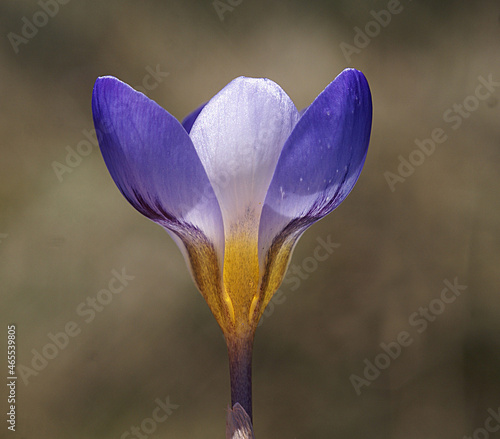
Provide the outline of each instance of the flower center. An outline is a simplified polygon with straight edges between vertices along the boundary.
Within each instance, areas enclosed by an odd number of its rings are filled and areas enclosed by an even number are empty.
[[[223,297],[231,315],[236,333],[241,333],[252,330],[251,321],[259,290],[258,232],[259,221],[254,212],[247,212],[244,216],[231,224],[226,232],[223,275]]]

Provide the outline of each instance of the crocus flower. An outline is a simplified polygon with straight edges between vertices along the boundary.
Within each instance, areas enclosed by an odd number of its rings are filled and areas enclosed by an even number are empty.
[[[272,80],[241,77],[233,80],[208,102],[190,115],[181,123],[152,100],[113,77],[99,77],[94,88],[92,103],[94,121],[102,154],[111,175],[122,194],[141,213],[167,230],[182,252],[196,284],[212,311],[226,338],[230,361],[232,404],[240,403],[251,417],[251,357],[254,333],[262,313],[281,283],[297,240],[309,226],[331,212],[345,199],[357,180],[365,159],[370,135],[372,111],[370,90],[363,73],[348,68],[325,88],[305,111],[299,112],[287,94]]]

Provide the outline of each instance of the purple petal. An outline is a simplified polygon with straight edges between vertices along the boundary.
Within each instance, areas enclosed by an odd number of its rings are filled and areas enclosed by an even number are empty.
[[[102,154],[112,178],[126,199],[140,212],[152,220],[183,237],[189,235],[198,236],[205,235],[211,242],[220,247],[223,236],[221,213],[214,193],[200,160],[186,131],[178,121],[166,111],[150,99],[113,77],[97,78],[93,93],[92,104],[95,125]]]
[[[367,81],[362,73],[353,69],[347,69],[342,72],[315,100],[307,109],[295,127],[284,146],[268,191],[262,215],[259,235],[260,247],[263,251],[275,237],[283,232],[296,238],[309,226],[329,213],[343,201],[352,189],[358,178],[366,156],[370,135],[372,115],[371,95]]]
[[[201,105],[187,116],[183,119],[182,124],[185,129],[187,133],[190,133],[192,127],[198,116],[203,109],[207,103],[206,101],[205,103]]]

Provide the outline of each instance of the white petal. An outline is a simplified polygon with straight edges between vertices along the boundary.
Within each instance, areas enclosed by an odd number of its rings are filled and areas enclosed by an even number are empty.
[[[268,188],[284,143],[293,129],[299,118],[299,113],[290,98],[277,84],[270,80],[240,77],[234,80],[209,101],[194,123],[190,135],[218,199],[226,228],[249,215],[258,221]]]

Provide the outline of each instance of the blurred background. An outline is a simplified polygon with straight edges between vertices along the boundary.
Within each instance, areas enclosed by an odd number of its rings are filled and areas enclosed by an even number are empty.
[[[0,132],[0,192],[1,368],[7,374],[6,344],[8,323],[17,325],[17,433],[9,433],[3,419],[1,437],[40,438],[222,438],[229,395],[227,356],[221,331],[192,281],[177,246],[160,227],[136,213],[113,184],[94,139],[90,100],[96,77],[111,74],[143,91],[180,120],[237,76],[269,77],[282,86],[300,109],[308,105],[346,66],[362,70],[370,83],[374,106],[372,140],[364,169],[354,191],[335,212],[308,230],[296,247],[290,273],[266,313],[256,335],[254,358],[254,417],[256,438],[385,438],[398,439],[487,437],[500,420],[486,421],[500,408],[500,207],[499,203],[500,165],[500,5],[492,1],[309,1],[267,2],[260,0],[182,1],[2,0],[0,7]],[[321,240],[335,242],[335,249],[324,262],[313,258]],[[100,293],[121,272],[122,291],[109,297]],[[152,419],[161,401],[168,406],[160,421]],[[2,414],[7,412],[7,393],[1,400]],[[428,155],[419,152],[418,142],[426,144]],[[457,291],[441,293],[451,283]]]

